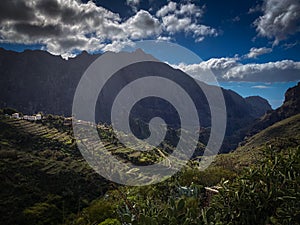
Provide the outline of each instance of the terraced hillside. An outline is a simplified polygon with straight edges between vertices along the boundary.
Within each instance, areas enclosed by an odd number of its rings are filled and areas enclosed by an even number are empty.
[[[88,205],[92,200],[102,196],[110,187],[109,183],[94,171],[86,162],[82,157],[78,149],[70,126],[64,126],[62,117],[48,115],[41,121],[32,122],[20,119],[14,119],[8,116],[0,115],[0,178],[2,181],[0,185],[1,191],[0,198],[4,200],[0,202],[0,213],[3,215],[2,220],[9,224],[36,224],[39,219],[51,218],[51,221],[57,223],[63,223],[64,220]],[[98,132],[106,149],[107,150],[124,162],[139,165],[148,165],[165,159],[165,167],[169,169],[172,165],[167,157],[174,149],[167,143],[163,143],[160,147],[152,150],[144,151],[139,151],[128,148],[117,141],[115,135],[112,131],[111,127],[103,125],[97,125]],[[103,150],[101,145],[96,141],[94,142],[90,141],[87,147],[95,150],[95,152]],[[132,137],[123,134],[125,143],[130,142]],[[144,148],[142,141],[139,147]]]
[[[50,128],[38,122],[31,122],[26,120],[20,119],[15,119],[8,117],[7,117],[2,121],[7,124],[10,125],[16,129],[34,137],[38,137],[44,139],[48,142],[46,143],[58,142],[64,145],[70,145],[73,143],[73,139],[69,132],[62,132],[55,128]]]
[[[82,158],[72,138],[69,134],[47,126],[34,122],[13,119],[0,115],[0,186],[1,190],[0,195],[1,200],[0,205],[1,221],[7,224],[37,224],[41,218],[47,218],[53,224],[61,223],[68,217],[89,204],[89,202],[98,197],[104,195],[109,186],[108,182],[92,170]]]

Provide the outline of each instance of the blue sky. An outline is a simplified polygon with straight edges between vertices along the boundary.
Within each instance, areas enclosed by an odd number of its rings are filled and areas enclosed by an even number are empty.
[[[180,62],[180,53],[160,58],[201,80],[208,69],[214,72],[221,86],[236,91],[243,96],[258,95],[267,98],[274,109],[282,103],[286,89],[296,84],[300,78],[300,0],[262,0],[258,1],[248,0],[239,1],[235,0],[220,1],[216,0],[186,0],[182,1],[128,0],[121,1],[101,0],[90,1],[84,0],[3,0],[0,7],[0,47],[17,51],[22,51],[26,49],[41,49],[64,58],[74,57],[83,50],[93,53],[109,51],[119,51],[139,40],[165,40],[183,46],[196,54],[203,61],[198,61],[197,58],[187,56]],[[158,53],[150,49],[150,53],[159,58]]]

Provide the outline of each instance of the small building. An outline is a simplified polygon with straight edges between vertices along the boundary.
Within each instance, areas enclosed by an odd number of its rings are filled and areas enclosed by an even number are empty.
[[[72,126],[73,117],[68,117],[64,119],[64,121],[63,125],[66,126]]]
[[[28,120],[28,115],[24,115],[23,118],[24,120]]]
[[[28,119],[26,120],[32,121],[36,121],[36,116],[28,116]]]
[[[37,114],[35,115],[36,119],[37,120],[41,120],[42,119],[42,115],[41,114]]]
[[[19,119],[20,118],[19,113],[13,113],[12,116],[12,118]]]

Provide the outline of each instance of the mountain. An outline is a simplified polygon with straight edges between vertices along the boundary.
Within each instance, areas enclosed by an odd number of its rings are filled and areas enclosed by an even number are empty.
[[[29,50],[19,53],[0,49],[0,107],[11,107],[19,110],[26,114],[41,112],[69,116],[71,115],[73,97],[77,86],[81,77],[90,64],[101,55],[91,55],[85,52],[72,59],[65,60],[58,56],[54,56],[44,51],[36,50],[33,51]],[[104,87],[99,96],[97,103],[96,112],[97,121],[110,123],[110,115],[112,102],[122,88],[137,78],[152,75],[163,76],[171,79],[181,85],[190,95],[197,106],[201,126],[207,128],[211,127],[210,109],[207,101],[204,92],[197,87],[191,78],[182,71],[174,69],[167,64],[156,62],[145,62],[131,65],[117,72]],[[231,136],[238,130],[251,124],[253,120],[265,114],[266,110],[270,110],[270,106],[267,101],[259,97],[253,97],[245,99],[233,91],[222,89],[225,101],[227,114],[227,125],[226,136]],[[178,115],[172,106],[167,102],[160,99],[153,99],[149,98],[139,102],[131,111],[131,117],[147,123],[155,115],[162,117],[170,124],[176,128],[180,125]],[[201,82],[197,83],[203,88],[213,92],[216,87]],[[134,57],[145,54],[140,49],[135,52],[125,53],[130,57]],[[227,144],[226,151],[233,149],[233,146]],[[124,53],[110,53],[113,54],[126,54]],[[175,90],[172,95],[176,96]],[[132,91],[133,96],[136,93]]]
[[[85,52],[73,59],[67,60],[62,59],[60,56],[54,56],[44,51],[37,51],[27,50],[21,53],[5,50],[0,48],[0,104],[2,108],[7,106],[15,108],[27,114],[35,113],[39,111],[48,112],[52,112],[58,115],[71,115],[71,109],[73,97],[78,83],[85,70],[99,55],[90,55]]]
[[[287,118],[278,122],[277,122],[249,138],[236,150],[239,151],[248,151],[256,148],[261,147],[267,144],[270,145],[277,141],[277,142],[282,141],[285,139],[288,140],[291,145],[295,145],[296,146],[300,144],[300,113],[295,115]]]
[[[290,88],[286,91],[284,103],[280,107],[275,110],[269,110],[265,115],[258,119],[252,124],[236,132],[236,136],[239,136],[234,141],[236,142],[240,139],[244,139],[234,151],[229,154],[216,156],[217,158],[215,165],[223,165],[225,168],[230,167],[243,168],[251,165],[258,161],[261,156],[262,150],[266,148],[266,146],[279,150],[291,148],[295,148],[300,145],[300,82],[295,86]],[[227,140],[233,140],[234,135],[231,138]]]
[[[247,136],[251,136],[256,133],[272,125],[277,122],[290,117],[299,113],[300,113],[300,82],[295,86],[293,87],[288,89],[285,94],[285,98],[284,103],[280,107],[275,110],[269,111],[262,117],[255,121],[255,122],[249,129]]]
[[[222,154],[217,156],[215,161],[212,165],[221,167],[225,169],[234,169],[235,171],[239,171],[245,168],[255,165],[261,159],[266,148],[269,148],[277,152],[284,151],[288,151],[289,148],[293,148],[297,149],[300,144],[300,113],[295,115],[287,118],[278,122],[277,122],[270,126],[251,136],[246,137],[244,141],[240,143],[240,146],[232,152],[228,154]]]
[[[264,113],[268,111],[272,110],[271,106],[266,99],[263,98],[259,96],[248,96],[250,97],[246,97],[245,100],[251,107],[252,110],[251,115],[258,118],[261,116],[262,116],[262,112]]]

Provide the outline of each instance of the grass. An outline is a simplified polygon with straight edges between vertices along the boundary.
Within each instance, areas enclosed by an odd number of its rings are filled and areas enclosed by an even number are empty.
[[[217,156],[215,161],[211,166],[219,166],[223,168],[228,169],[235,171],[240,171],[244,168],[256,163],[260,160],[262,151],[266,146],[271,146],[276,149],[285,149],[289,147],[297,147],[300,143],[300,114],[296,115],[276,123],[251,137],[245,140],[245,142],[242,146],[238,147],[235,151],[228,154],[222,154]]]

